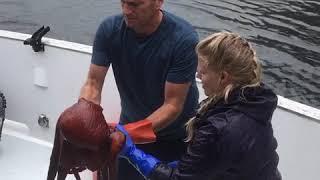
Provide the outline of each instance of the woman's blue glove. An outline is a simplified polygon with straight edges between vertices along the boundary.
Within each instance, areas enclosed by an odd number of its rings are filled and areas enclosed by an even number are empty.
[[[125,143],[119,155],[128,159],[134,166],[143,176],[148,177],[155,167],[160,161],[154,157],[145,153],[141,150],[137,148],[136,147],[128,133],[124,128],[124,127],[119,124],[115,127],[125,135],[126,139]]]
[[[173,162],[169,162],[167,165],[172,168],[177,168],[178,164],[178,161],[171,161]]]

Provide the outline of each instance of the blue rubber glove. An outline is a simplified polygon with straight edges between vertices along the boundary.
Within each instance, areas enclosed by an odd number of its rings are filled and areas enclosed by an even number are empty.
[[[172,168],[176,168],[178,165],[178,161],[171,161],[173,162],[169,162],[167,165]]]
[[[155,167],[160,161],[154,157],[145,153],[141,150],[136,147],[128,133],[124,128],[124,127],[119,124],[115,127],[125,135],[126,139],[125,143],[119,155],[128,159],[134,166],[143,176],[148,177],[149,175]]]

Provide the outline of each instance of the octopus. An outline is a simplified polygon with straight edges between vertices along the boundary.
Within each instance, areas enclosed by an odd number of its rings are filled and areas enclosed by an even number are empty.
[[[120,151],[125,139],[124,135],[107,124],[102,112],[103,110],[101,106],[81,98],[78,102],[65,110],[60,116],[56,125],[54,143],[50,159],[50,163],[47,178],[47,180],[54,180],[57,175],[57,180],[64,180],[68,174],[73,174],[77,180],[81,180],[79,173],[87,169],[93,171],[97,171],[97,180],[116,180],[116,162],[117,156]]]

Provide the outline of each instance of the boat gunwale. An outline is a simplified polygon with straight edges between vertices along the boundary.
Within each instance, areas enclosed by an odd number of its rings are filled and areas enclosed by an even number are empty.
[[[23,140],[37,144],[45,147],[52,148],[53,146],[53,144],[51,142],[34,137],[31,135],[30,134],[30,130],[27,125],[22,123],[7,119],[5,119],[5,126],[2,133],[6,135],[10,136]]]
[[[67,41],[50,38],[44,37],[42,39],[42,43],[44,43],[46,47],[47,46],[54,47],[63,49],[70,50],[82,53],[88,54],[92,54],[92,46]],[[31,34],[27,34],[15,32],[8,31],[4,30],[0,30],[0,37],[19,41],[23,41],[31,37],[32,36]]]
[[[294,113],[308,117],[312,120],[318,123],[320,123],[320,109],[315,108],[289,99],[279,95],[277,95],[278,97],[278,107],[282,109],[287,110]],[[43,37],[42,42],[47,46],[64,49],[78,52],[86,54],[92,54],[92,46],[77,43],[49,38]],[[31,35],[22,33],[8,31],[4,30],[0,30],[0,37],[3,38],[16,40],[20,41],[24,41],[26,39],[31,37]],[[196,83],[201,84],[201,82],[198,78]]]

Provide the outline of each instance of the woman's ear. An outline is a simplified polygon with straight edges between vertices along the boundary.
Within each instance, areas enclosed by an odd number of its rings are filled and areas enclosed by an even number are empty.
[[[231,76],[228,72],[224,71],[221,72],[220,80],[220,84],[224,87],[231,83],[232,78],[231,77]]]

